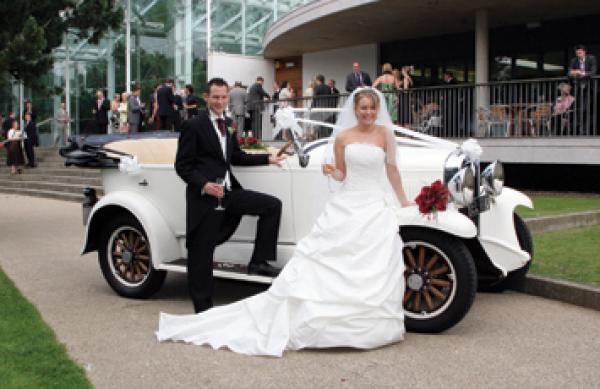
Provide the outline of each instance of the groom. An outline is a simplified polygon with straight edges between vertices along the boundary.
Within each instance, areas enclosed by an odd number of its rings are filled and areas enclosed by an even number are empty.
[[[244,153],[239,147],[235,131],[230,131],[232,120],[223,114],[228,104],[229,87],[224,79],[214,78],[208,82],[205,97],[208,109],[197,116],[184,122],[178,144],[175,166],[177,174],[187,183],[186,196],[187,213],[186,222],[186,244],[188,252],[187,265],[188,283],[196,314],[212,307],[213,284],[213,257],[215,246],[224,242],[236,229],[243,215],[259,216],[254,250],[248,268],[249,274],[276,276],[279,270],[267,263],[276,260],[276,248],[281,212],[281,201],[273,196],[243,189],[231,171],[231,165],[255,165],[280,164],[284,158],[271,155],[252,155]],[[222,198],[222,203],[226,210],[216,210],[218,198]],[[224,180],[224,185],[219,185],[215,182],[220,178]]]

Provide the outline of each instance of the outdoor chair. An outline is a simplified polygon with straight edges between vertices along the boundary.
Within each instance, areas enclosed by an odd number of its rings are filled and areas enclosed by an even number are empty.
[[[529,121],[532,136],[541,135],[544,133],[547,135],[551,135],[551,124],[550,126],[552,115],[552,103],[542,103],[536,104],[533,108]]]
[[[503,105],[493,105],[488,108],[486,107],[480,107],[478,114],[480,125],[480,133],[483,133],[487,137],[503,137],[507,136],[510,123],[507,111],[507,106]]]

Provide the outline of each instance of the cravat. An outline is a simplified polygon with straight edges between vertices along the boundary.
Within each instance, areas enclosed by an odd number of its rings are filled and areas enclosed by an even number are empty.
[[[217,123],[217,126],[219,130],[220,131],[222,136],[225,136],[225,126],[224,119],[220,118],[218,118],[216,119]]]

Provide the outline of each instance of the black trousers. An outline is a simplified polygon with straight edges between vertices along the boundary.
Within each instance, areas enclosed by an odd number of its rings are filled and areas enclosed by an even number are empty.
[[[25,139],[24,142],[25,153],[27,158],[27,165],[30,167],[35,167],[35,158],[34,145],[32,141],[28,139]]]
[[[160,130],[173,131],[174,118],[170,115],[160,115]]]
[[[255,133],[252,134],[259,140],[262,136],[262,114],[261,110],[256,109],[254,110],[249,110],[250,116],[251,127],[246,130],[251,130]]]
[[[200,312],[212,307],[213,285],[213,258],[215,248],[229,231],[236,226],[241,216],[246,215],[259,216],[254,248],[250,262],[257,263],[276,260],[276,249],[278,237],[282,205],[278,198],[265,194],[248,190],[239,189],[227,193],[223,201],[224,211],[213,210],[217,203],[216,197],[211,199],[211,207],[209,212],[202,221],[186,238],[186,242],[188,253],[187,268],[188,286],[194,305],[195,312]]]

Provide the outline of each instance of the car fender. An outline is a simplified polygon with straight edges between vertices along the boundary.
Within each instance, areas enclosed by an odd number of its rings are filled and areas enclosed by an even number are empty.
[[[128,191],[116,191],[103,196],[94,206],[91,212],[86,226],[85,239],[82,251],[82,254],[99,249],[92,236],[101,231],[103,217],[99,217],[102,213],[110,208],[111,212],[118,212],[117,208],[121,208],[129,212],[137,219],[144,229],[150,245],[152,253],[152,259],[154,267],[158,267],[161,263],[178,259],[182,257],[181,248],[174,233],[168,225],[164,218],[154,204],[138,194]]]
[[[506,275],[508,272],[516,270],[526,265],[530,259],[530,255],[520,247],[515,228],[513,218],[514,209],[520,205],[533,209],[533,204],[530,198],[520,192],[510,188],[505,187],[500,195],[495,197],[488,211],[481,213],[480,218],[480,227],[479,240],[484,250],[493,264]]]
[[[439,230],[458,237],[466,239],[472,238],[477,235],[477,229],[472,220],[460,213],[450,204],[446,211],[439,212],[435,215],[425,216],[420,213],[418,207],[414,206],[399,208],[395,208],[399,221],[400,227],[408,227],[415,226]]]

